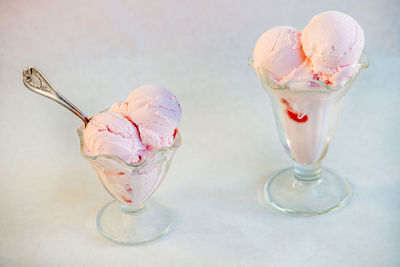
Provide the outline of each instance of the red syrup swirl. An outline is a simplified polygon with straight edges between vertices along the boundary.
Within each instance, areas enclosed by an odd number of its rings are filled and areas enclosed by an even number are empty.
[[[118,172],[104,171],[104,174],[108,176],[121,176],[126,174],[123,172]]]
[[[129,192],[133,190],[131,186],[128,184],[126,184],[126,190]]]
[[[129,199],[122,195],[120,195],[120,198],[127,203],[132,203],[134,202],[130,199]]]
[[[298,123],[305,123],[308,119],[308,115],[307,115],[300,113],[300,114],[295,111],[292,107],[288,101],[282,98],[281,99],[281,103],[285,105],[286,105],[286,113],[288,114],[289,118]]]

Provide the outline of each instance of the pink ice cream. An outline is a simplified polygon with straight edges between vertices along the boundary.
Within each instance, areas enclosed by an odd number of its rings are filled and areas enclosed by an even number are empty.
[[[150,152],[159,148],[169,146],[173,143],[177,129],[181,119],[181,107],[175,95],[165,88],[160,86],[141,86],[132,92],[129,96],[127,101],[115,103],[110,109],[110,111],[97,114],[91,119],[84,132],[85,147],[91,155],[110,154],[118,156],[125,161],[129,163],[137,163],[146,155]]]
[[[280,26],[273,28],[262,34],[257,42],[253,52],[254,64],[255,69],[260,67],[267,71],[271,79],[279,84],[283,84],[294,80],[307,79],[314,79],[324,82],[331,87],[341,87],[358,72],[359,68],[358,62],[364,46],[364,34],[360,25],[350,16],[337,11],[329,11],[315,15],[302,32],[288,26]]]
[[[116,156],[130,164],[134,164],[138,166],[131,166],[109,157],[100,157],[88,159],[106,188],[113,196],[123,203],[132,206],[141,205],[155,190],[159,186],[169,162],[173,155],[177,145],[180,141],[179,136],[176,140],[177,128],[181,119],[181,108],[176,96],[166,89],[159,86],[142,86],[133,91],[126,102],[115,103],[110,110],[95,115],[83,130],[83,142],[84,153],[91,156],[102,155],[106,154]],[[161,147],[171,147],[159,153],[151,153]]]
[[[301,39],[302,46],[305,54],[310,61],[310,67],[314,73],[316,73],[321,80],[334,87],[341,86],[358,71],[359,67],[358,61],[362,52],[364,45],[364,32],[360,25],[349,15],[336,11],[327,11],[314,16],[302,32]]]
[[[170,146],[173,142],[174,136],[181,119],[181,107],[176,97],[170,91],[163,87],[152,85],[146,85],[138,88],[130,94],[126,102],[116,103],[111,107],[111,110],[121,113],[134,123],[138,127],[143,144],[152,149],[156,149],[160,147]]]
[[[94,115],[85,129],[84,134],[84,144],[88,154],[93,155],[107,154],[116,155],[125,161],[131,164],[136,163],[141,160],[146,151],[146,147],[142,143],[139,136],[139,132],[133,124],[121,114],[114,112],[104,112]]]
[[[287,84],[283,90],[271,87],[269,82],[266,88],[277,108],[275,111],[283,134],[282,142],[287,150],[296,161],[304,165],[309,165],[317,162],[324,157],[334,128],[341,101],[349,87],[344,85],[358,73],[360,66],[359,60],[364,46],[364,33],[359,24],[351,17],[343,13],[335,11],[328,11],[314,16],[302,32],[287,26],[276,27],[264,33],[257,42],[253,52],[254,66],[261,80],[265,82],[265,72],[269,73],[268,77],[280,85]],[[333,88],[339,88],[342,90],[327,90],[323,84],[297,80],[318,80]]]
[[[301,47],[300,36],[300,32],[294,28],[287,26],[278,26],[267,31],[259,38],[253,51],[254,67],[256,68],[261,67],[268,71],[270,78],[277,82],[282,84],[290,80],[297,79],[312,79],[313,75],[312,73],[305,64],[305,55]]]

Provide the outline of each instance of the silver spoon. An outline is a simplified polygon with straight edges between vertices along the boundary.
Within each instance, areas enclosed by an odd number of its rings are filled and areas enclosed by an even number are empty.
[[[26,87],[32,91],[36,93],[46,97],[60,104],[72,112],[76,115],[87,125],[90,119],[80,110],[71,103],[56,90],[38,69],[32,66],[27,66],[23,71],[23,82]]]

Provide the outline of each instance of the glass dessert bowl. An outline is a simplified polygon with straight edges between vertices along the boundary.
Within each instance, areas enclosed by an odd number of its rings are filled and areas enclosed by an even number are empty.
[[[96,226],[98,231],[107,238],[115,242],[127,245],[143,244],[154,240],[166,234],[170,229],[173,219],[172,211],[166,206],[156,201],[149,199],[153,193],[157,190],[168,170],[175,152],[179,147],[181,143],[181,138],[178,131],[173,143],[170,147],[164,147],[153,151],[137,164],[129,164],[117,156],[108,154],[92,156],[87,153],[84,142],[83,133],[85,126],[83,124],[77,129],[80,140],[80,148],[82,156],[89,162],[105,188],[115,199],[103,207],[98,213],[96,219]]]
[[[249,65],[255,69],[262,86],[268,94],[272,104],[280,140],[286,152],[294,162],[294,166],[277,172],[265,183],[265,198],[276,208],[287,213],[297,215],[319,215],[335,210],[345,204],[349,198],[351,190],[349,182],[338,174],[327,168],[321,167],[321,162],[327,153],[329,144],[333,136],[342,102],[344,96],[357,78],[360,71],[368,67],[369,63],[364,51],[359,59],[359,71],[340,88],[332,88],[323,82],[315,80],[294,80],[281,85],[274,82],[270,77],[268,71],[261,67],[254,67],[252,59],[249,59]]]

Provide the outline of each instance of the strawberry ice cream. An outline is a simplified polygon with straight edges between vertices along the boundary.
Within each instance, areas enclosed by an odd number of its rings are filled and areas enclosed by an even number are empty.
[[[298,162],[304,165],[309,165],[318,162],[324,157],[336,125],[337,118],[341,104],[342,98],[347,91],[347,88],[343,90],[328,92],[323,92],[324,88],[320,88],[319,84],[312,85],[315,87],[309,87],[309,82],[300,82],[295,85],[295,90],[284,90],[273,92],[269,92],[274,102],[277,106],[276,112],[282,128],[282,133],[284,138],[283,143],[288,153]],[[300,91],[305,89],[315,89],[314,93],[312,90],[307,93]]]
[[[358,72],[359,68],[358,62],[364,46],[364,34],[360,25],[350,16],[337,11],[328,11],[315,16],[303,30],[299,31],[289,26],[279,26],[266,31],[258,40],[253,51],[254,67],[257,68],[261,67],[265,70],[273,81],[281,85],[294,80],[307,79],[313,79],[321,81],[334,88],[341,87]]]
[[[302,32],[288,26],[281,26],[273,28],[261,35],[255,46],[253,53],[253,65],[271,98],[274,105],[274,109],[280,130],[282,142],[290,155],[298,162],[304,165],[309,165],[320,161],[325,155],[336,121],[342,98],[350,86],[347,82],[353,81],[361,66],[359,61],[364,45],[364,36],[362,28],[353,18],[343,13],[335,11],[329,11],[316,15]]]
[[[349,15],[336,11],[330,11],[316,14],[302,32],[301,39],[302,46],[305,54],[310,61],[310,67],[314,73],[316,73],[321,80],[334,87],[340,87],[358,71],[359,66],[358,62],[364,46],[364,32],[360,25]]]
[[[181,109],[177,98],[168,90],[159,86],[142,86],[133,91],[128,98],[127,102],[115,103],[110,110],[96,114],[89,122],[86,128],[82,128],[81,138],[82,144],[82,152],[87,158],[109,192],[116,198],[127,205],[136,206],[142,204],[155,190],[162,180],[164,171],[168,163],[180,141],[177,128],[181,119]],[[115,160],[116,156],[121,160]]]
[[[155,153],[151,153],[144,157],[142,161],[134,165],[130,165],[117,161],[112,157],[105,157],[104,155],[99,157],[87,157],[87,151],[83,150],[82,152],[89,162],[104,185],[108,192],[122,203],[133,207],[140,206],[144,201],[150,197],[160,184],[164,176],[165,172],[163,172],[168,164],[170,159],[173,155],[175,149],[169,149],[162,152],[153,151]],[[179,144],[179,135],[174,141],[174,143]]]
[[[176,97],[164,87],[152,85],[146,85],[138,88],[131,93],[126,102],[119,103],[115,103],[111,108],[112,111],[116,111],[123,114],[133,122],[139,129],[143,144],[153,149],[171,145],[173,141],[174,133],[176,131],[181,119],[181,107]]]
[[[344,96],[350,88],[361,70],[367,68],[369,64],[366,56],[362,53],[364,42],[364,37],[362,29],[354,19],[347,15],[336,11],[328,11],[315,16],[303,31],[297,31],[290,27],[285,26],[273,28],[262,35],[257,42],[253,52],[253,60],[248,61],[254,68],[263,87],[268,94],[272,104],[279,137],[285,151],[294,162],[294,166],[279,171],[267,180],[264,189],[266,198],[274,207],[288,214],[305,216],[318,215],[333,211],[345,204],[350,195],[351,187],[347,180],[331,170],[321,166],[321,162],[326,155],[336,127],[339,113]]]
[[[139,133],[135,126],[127,119],[122,115],[116,112],[109,111],[96,114],[90,121],[90,122],[85,129],[84,136],[84,143],[88,154],[95,155],[105,154],[116,155],[125,161],[131,164],[139,162],[146,151],[146,147],[142,143],[139,136]]]
[[[287,26],[278,26],[267,31],[259,38],[253,51],[254,65],[255,69],[260,67],[268,71],[271,79],[281,84],[293,79],[312,79],[313,75],[304,62],[306,58],[301,46],[300,37],[300,32],[294,28]]]

